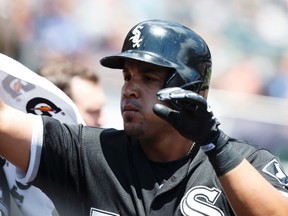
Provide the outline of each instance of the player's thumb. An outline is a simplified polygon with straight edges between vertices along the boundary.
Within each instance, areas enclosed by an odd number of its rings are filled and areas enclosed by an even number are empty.
[[[178,113],[177,111],[171,109],[164,105],[160,104],[155,104],[153,107],[153,112],[158,116],[164,120],[168,122],[173,125],[175,125],[176,121],[177,121]]]

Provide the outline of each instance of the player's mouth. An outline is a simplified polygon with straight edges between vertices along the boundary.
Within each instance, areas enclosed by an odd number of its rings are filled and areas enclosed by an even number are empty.
[[[123,105],[122,106],[122,115],[124,118],[131,117],[132,117],[139,112],[139,110],[138,106],[134,103],[127,103]]]
[[[135,105],[131,104],[126,104],[124,105],[123,105],[122,109],[122,113],[129,112],[138,112],[138,109]]]

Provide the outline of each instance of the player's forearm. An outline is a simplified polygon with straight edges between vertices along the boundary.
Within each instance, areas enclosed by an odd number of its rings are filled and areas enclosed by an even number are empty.
[[[26,173],[28,167],[30,155],[30,147],[31,143],[33,122],[32,117],[8,106],[0,99],[0,155],[12,163],[20,169]]]
[[[230,203],[236,215],[243,215],[247,216],[251,215],[255,216],[258,215],[260,216],[267,215],[271,216],[288,215],[288,199],[286,198],[260,175],[258,172],[248,161],[245,160],[232,170],[222,176],[219,177],[221,184]]]

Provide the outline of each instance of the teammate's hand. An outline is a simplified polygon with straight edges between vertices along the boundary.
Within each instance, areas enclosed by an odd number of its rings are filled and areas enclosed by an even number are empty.
[[[220,123],[217,120],[214,116],[207,103],[206,99],[198,94],[191,91],[176,87],[174,88],[166,88],[159,91],[157,95],[160,101],[164,101],[168,103],[174,105],[171,107],[175,109],[173,109],[161,104],[155,104],[153,108],[154,113],[171,124],[181,135],[193,141],[199,145],[205,145],[210,143],[218,137],[220,133],[218,127]]]

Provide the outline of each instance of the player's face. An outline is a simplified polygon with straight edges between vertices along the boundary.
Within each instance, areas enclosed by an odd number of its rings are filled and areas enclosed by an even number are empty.
[[[126,60],[125,65],[123,70],[124,84],[122,88],[121,97],[121,111],[123,119],[124,125],[124,129],[126,133],[132,136],[139,138],[148,138],[152,136],[159,136],[159,131],[165,132],[162,130],[166,127],[170,127],[170,125],[155,115],[152,109],[155,103],[161,103],[158,99],[156,94],[163,86],[164,81],[170,71],[166,68],[161,67],[139,61],[131,60]]]
[[[96,126],[98,127],[103,125],[104,121],[103,108],[106,102],[106,98],[103,90],[101,86],[97,83],[93,82],[89,80],[82,79],[78,77],[74,77],[71,82],[71,96],[86,124],[90,126]]]

